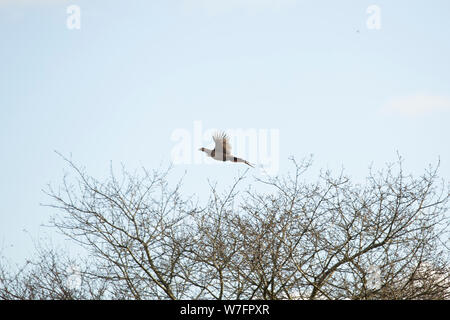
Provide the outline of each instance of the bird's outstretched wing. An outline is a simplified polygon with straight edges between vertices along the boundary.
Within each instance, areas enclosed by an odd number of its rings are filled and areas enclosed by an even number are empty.
[[[213,139],[215,143],[215,151],[221,153],[226,154],[230,154],[231,150],[231,146],[229,140],[229,139],[225,132],[218,132],[213,135]]]

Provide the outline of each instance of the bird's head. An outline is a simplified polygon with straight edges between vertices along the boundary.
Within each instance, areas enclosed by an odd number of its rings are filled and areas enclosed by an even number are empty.
[[[203,147],[202,147],[197,150],[204,152],[205,152],[205,148]]]

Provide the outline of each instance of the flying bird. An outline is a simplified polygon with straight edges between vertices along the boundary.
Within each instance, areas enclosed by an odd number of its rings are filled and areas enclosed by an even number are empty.
[[[239,162],[244,163],[252,167],[255,167],[247,161],[243,159],[231,155],[231,147],[228,136],[223,132],[218,132],[213,135],[213,139],[216,147],[212,150],[203,147],[198,150],[204,152],[209,156],[218,161],[226,161]]]

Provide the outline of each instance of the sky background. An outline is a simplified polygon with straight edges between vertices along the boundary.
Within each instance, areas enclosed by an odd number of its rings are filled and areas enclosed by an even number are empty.
[[[377,168],[395,160],[397,151],[405,158],[405,170],[419,176],[430,163],[441,159],[440,175],[448,182],[450,175],[450,4],[448,0],[384,1],[344,0],[340,1],[266,0],[134,0],[126,1],[72,0],[0,0],[0,247],[8,258],[18,262],[34,253],[33,241],[49,236],[64,245],[53,229],[42,227],[55,212],[39,204],[50,202],[42,191],[48,183],[58,185],[67,166],[54,150],[73,159],[95,177],[102,178],[108,173],[111,161],[115,167],[122,163],[129,169],[166,167],[171,161],[171,152],[176,144],[171,138],[174,132],[181,129],[193,133],[194,121],[200,121],[204,130],[215,128],[226,130],[242,129],[279,130],[279,151],[280,175],[292,169],[288,159],[291,155],[300,159],[313,153],[317,168],[345,169],[356,180],[365,178],[370,164]],[[186,172],[184,189],[187,194],[207,195],[208,179],[219,180],[221,186],[229,185],[237,174],[246,168],[242,165],[217,163],[213,165],[188,163],[175,166],[171,176],[174,182]],[[68,6],[74,4],[81,8],[81,30],[69,30],[66,25]],[[381,30],[367,29],[367,8],[374,4],[381,8]],[[211,147],[212,141],[204,140],[202,146]],[[262,174],[256,169],[250,173],[256,177]],[[192,145],[193,152],[201,146]]]

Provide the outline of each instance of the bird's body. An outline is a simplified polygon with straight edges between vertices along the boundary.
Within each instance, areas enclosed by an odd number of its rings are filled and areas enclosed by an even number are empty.
[[[200,148],[199,150],[206,153],[210,157],[218,161],[222,161],[241,162],[253,167],[249,162],[243,159],[231,155],[231,147],[229,143],[229,139],[225,133],[216,133],[213,137],[215,144],[215,149]]]

